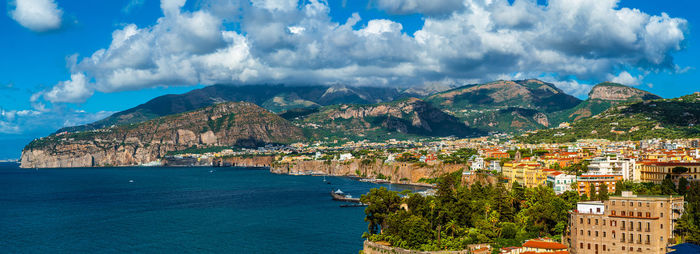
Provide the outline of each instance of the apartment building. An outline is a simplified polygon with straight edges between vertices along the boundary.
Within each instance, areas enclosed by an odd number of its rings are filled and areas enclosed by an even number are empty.
[[[604,182],[607,186],[607,190],[609,194],[613,194],[616,189],[616,182],[623,179],[622,175],[590,175],[582,175],[577,177],[577,183],[578,187],[577,190],[579,195],[585,194],[590,197],[591,192],[597,195],[600,193],[600,188]]]
[[[624,180],[630,180],[639,181],[639,176],[634,176],[635,160],[633,159],[628,159],[605,157],[599,157],[591,160],[588,166],[588,175],[622,175]]]
[[[675,224],[682,214],[684,201],[682,196],[640,196],[634,195],[626,190],[621,196],[611,196],[608,201],[581,202],[577,203],[577,209],[571,212],[570,217],[567,238],[571,253],[583,254],[588,253],[666,253],[668,245],[673,244],[673,232]]]

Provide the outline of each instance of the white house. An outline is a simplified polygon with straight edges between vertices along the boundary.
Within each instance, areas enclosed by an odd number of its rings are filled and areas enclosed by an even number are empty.
[[[481,157],[476,157],[472,163],[471,164],[470,168],[471,170],[475,170],[484,169],[485,167],[484,163],[484,159]]]
[[[571,188],[571,183],[575,182],[576,180],[576,175],[571,175],[565,174],[561,172],[556,172],[549,174],[547,177],[547,181],[551,184],[553,189],[557,195],[561,194],[569,190],[573,190]]]
[[[345,154],[340,154],[339,158],[339,162],[340,161],[350,160],[354,158],[352,154],[350,153],[343,153]]]

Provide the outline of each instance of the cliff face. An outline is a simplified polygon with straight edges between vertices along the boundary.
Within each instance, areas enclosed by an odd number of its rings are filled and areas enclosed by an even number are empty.
[[[386,164],[380,161],[368,163],[362,163],[362,161],[356,159],[349,161],[332,161],[328,162],[320,161],[297,161],[289,163],[276,163],[272,165],[271,172],[281,174],[307,174],[311,173],[324,174],[339,176],[362,176],[370,178],[376,178],[380,174],[386,176],[391,182],[398,183],[402,182],[411,183],[416,183],[422,178],[428,179],[440,176],[441,174],[454,172],[468,167],[464,165],[447,164],[430,166],[418,166],[412,163],[403,163],[395,162],[390,164]]]
[[[636,101],[656,99],[661,99],[661,97],[639,89],[618,84],[612,83],[606,82],[608,83],[602,83],[595,86],[592,89],[589,93],[589,99],[593,99],[613,101]]]
[[[157,118],[143,123],[75,133],[59,134],[35,140],[24,148],[20,165],[25,168],[42,167],[78,167],[138,165],[155,161],[171,151],[176,151],[194,147],[230,146],[234,145],[249,146],[267,143],[287,143],[304,138],[301,130],[282,118],[251,103],[223,103],[181,114]]]

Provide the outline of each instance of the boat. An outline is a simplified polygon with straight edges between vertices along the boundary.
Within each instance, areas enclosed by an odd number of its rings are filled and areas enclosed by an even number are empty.
[[[360,203],[360,199],[358,198],[354,198],[350,195],[347,195],[339,189],[335,191],[331,191],[330,193],[333,199],[333,200],[340,201],[349,202]]]

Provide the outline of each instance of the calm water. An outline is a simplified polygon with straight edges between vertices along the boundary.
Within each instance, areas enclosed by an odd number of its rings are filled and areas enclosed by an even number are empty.
[[[361,234],[366,230],[363,208],[339,208],[340,203],[332,201],[328,193],[331,188],[339,188],[355,197],[379,185],[337,177],[326,177],[333,185],[324,184],[323,177],[275,175],[263,169],[239,168],[128,168],[27,170],[18,168],[16,164],[0,164],[0,253],[88,252],[111,253],[121,252],[158,253],[186,252],[193,253],[211,252],[242,253],[357,253],[362,246]],[[398,190],[408,187],[392,185],[391,189]]]

